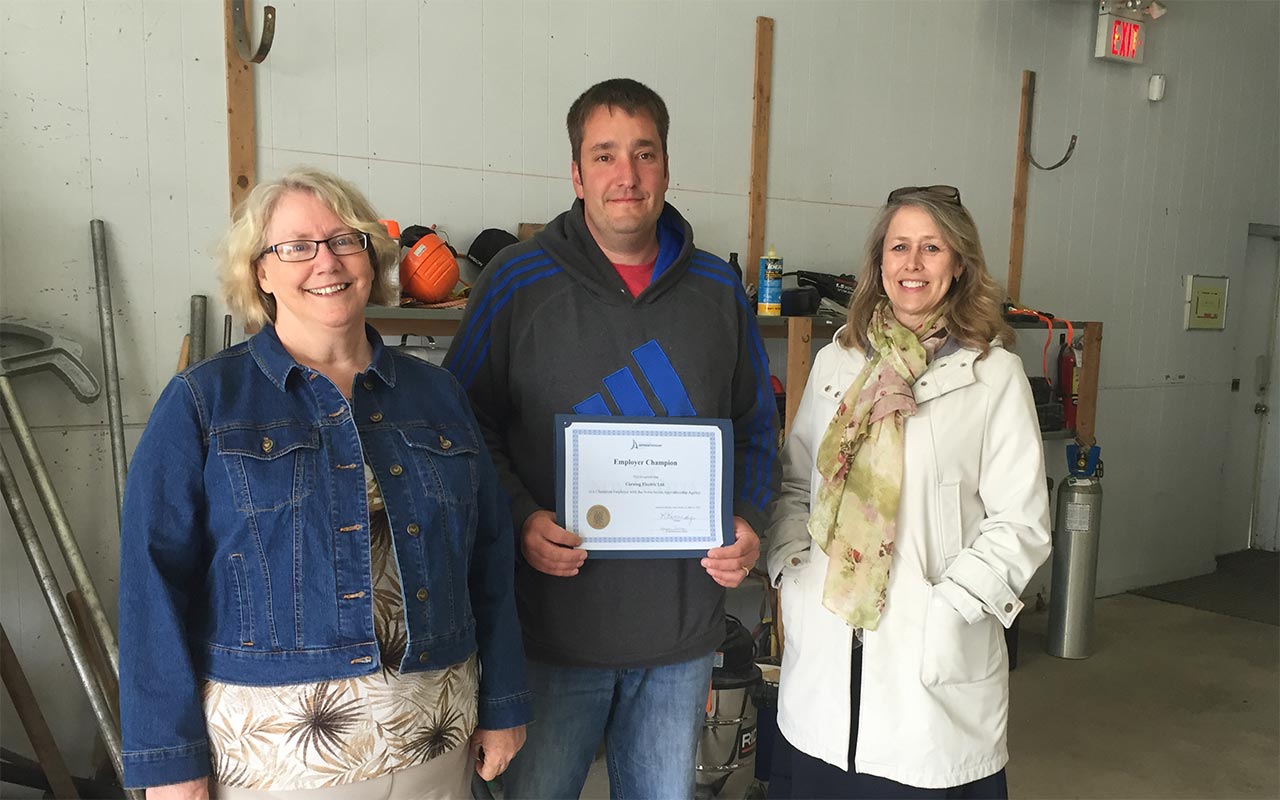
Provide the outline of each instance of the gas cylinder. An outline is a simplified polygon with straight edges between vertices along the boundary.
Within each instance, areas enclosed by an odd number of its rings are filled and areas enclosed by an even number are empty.
[[[1101,481],[1102,465],[1096,444],[1085,453],[1080,446],[1070,445],[1068,449],[1070,475],[1059,486],[1057,511],[1053,531],[1053,554],[1050,605],[1046,649],[1049,654],[1060,658],[1081,659],[1089,657],[1092,634],[1103,493]]]

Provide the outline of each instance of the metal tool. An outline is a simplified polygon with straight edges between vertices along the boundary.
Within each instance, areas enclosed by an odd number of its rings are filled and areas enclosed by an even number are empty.
[[[17,353],[0,357],[0,376],[13,376],[47,370],[53,372],[64,381],[80,401],[87,404],[96,400],[100,392],[99,385],[95,377],[81,361],[82,349],[78,343],[55,334],[24,319],[12,317],[0,318],[0,339],[26,341],[30,346]]]
[[[6,456],[0,449],[0,490],[54,618],[56,626],[88,697],[101,734],[111,756],[117,772],[123,783],[122,743],[107,700],[92,671],[88,654],[79,640],[72,615],[64,599],[55,574],[39,538]],[[7,396],[10,392],[7,378],[0,378],[0,386]],[[128,796],[141,800],[141,793],[131,789]],[[113,637],[111,655],[115,651]]]
[[[190,343],[189,364],[195,364],[207,358],[207,297],[202,295],[192,295],[190,301]]]
[[[105,228],[103,221],[95,219],[90,221],[90,227],[97,295],[97,305],[107,398],[108,416],[114,479],[117,503],[117,522],[122,508],[127,465],[127,453],[125,445],[119,375],[114,327],[114,311],[112,303]]]
[[[26,465],[76,588],[82,592],[89,608],[91,621],[114,672],[118,675],[119,668],[117,643],[61,502],[12,387],[7,366],[0,370],[0,407],[8,421],[14,439]],[[88,374],[87,369],[77,359],[68,366],[62,358],[49,364],[71,385],[71,377],[61,371],[65,365],[77,372]],[[8,365],[8,357],[0,360],[0,365]]]

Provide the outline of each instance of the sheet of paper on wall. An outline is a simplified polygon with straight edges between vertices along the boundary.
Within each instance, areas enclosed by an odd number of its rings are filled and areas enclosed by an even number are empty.
[[[1186,291],[1186,297],[1184,311],[1184,330],[1225,330],[1229,278],[1222,276],[1188,275],[1184,280]]]

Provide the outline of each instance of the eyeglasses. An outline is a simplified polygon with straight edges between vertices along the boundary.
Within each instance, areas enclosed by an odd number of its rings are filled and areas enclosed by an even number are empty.
[[[349,232],[336,235],[327,239],[319,240],[295,240],[279,243],[267,248],[259,255],[259,259],[269,253],[275,253],[281,262],[302,262],[314,259],[318,253],[320,243],[325,244],[333,255],[338,256],[352,255],[367,250],[369,242],[368,234],[361,232]]]
[[[960,193],[957,187],[946,185],[934,185],[932,186],[907,186],[896,189],[890,192],[886,202],[891,203],[905,196],[920,193],[924,193],[936,195],[948,202],[961,206]]]

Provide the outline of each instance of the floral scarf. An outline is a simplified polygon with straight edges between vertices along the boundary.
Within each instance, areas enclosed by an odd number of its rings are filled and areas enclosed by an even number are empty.
[[[918,336],[896,320],[886,299],[873,312],[868,331],[872,354],[846,391],[819,445],[816,462],[821,481],[807,527],[812,537],[830,558],[823,588],[823,606],[857,628],[876,630],[885,605],[903,471],[905,420],[918,410],[911,387],[946,340],[945,319],[940,313],[927,321]]]

